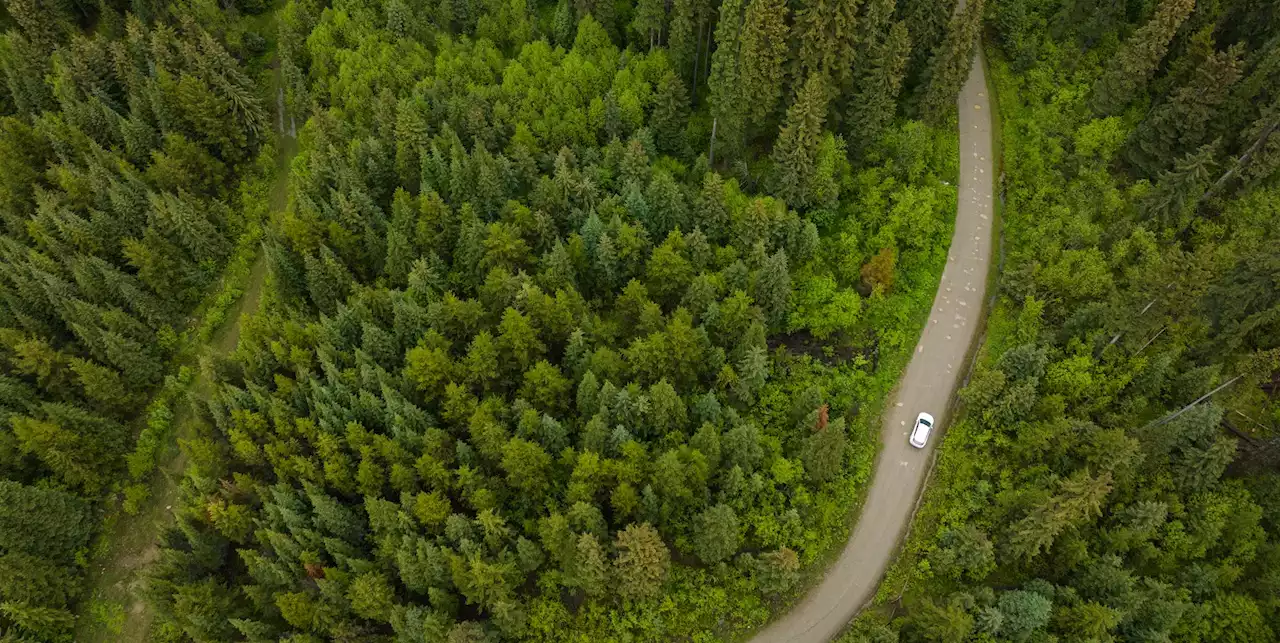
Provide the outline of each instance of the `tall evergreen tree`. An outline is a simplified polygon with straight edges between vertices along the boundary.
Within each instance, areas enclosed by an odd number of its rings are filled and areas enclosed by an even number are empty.
[[[709,81],[711,112],[713,119],[713,131],[709,153],[710,160],[713,164],[718,150],[721,159],[735,158],[742,146],[745,127],[746,98],[742,91],[742,73],[740,59],[742,24],[742,0],[725,0],[720,7],[718,24],[715,35],[716,50],[712,57],[711,74]]]
[[[635,8],[633,19],[630,25],[630,30],[639,38],[639,42],[648,44],[648,49],[651,50],[660,43],[666,20],[666,4],[664,0],[639,0]]]
[[[1170,43],[1183,21],[1189,16],[1195,5],[1195,0],[1162,0],[1151,20],[1128,39],[1119,53],[1109,60],[1107,69],[1094,85],[1090,105],[1095,115],[1106,116],[1120,111],[1132,100],[1137,97],[1155,72],[1166,53]]]
[[[865,50],[866,54],[860,66],[845,116],[845,124],[848,132],[847,143],[855,153],[865,149],[876,142],[895,114],[899,95],[902,87],[911,46],[911,41],[906,24],[900,21],[893,24],[884,36],[874,35],[870,37]]]
[[[806,81],[788,111],[772,153],[773,172],[771,181],[773,193],[790,206],[798,208],[806,207],[813,201],[812,185],[816,172],[816,160],[820,145],[827,104],[827,82],[821,74],[813,74]]]
[[[1194,75],[1186,84],[1174,91],[1167,101],[1153,109],[1131,135],[1125,155],[1131,165],[1145,175],[1150,176],[1169,166],[1172,160],[1184,155],[1202,145],[1212,123],[1224,116],[1219,109],[1228,98],[1232,85],[1240,76],[1239,48],[1234,47],[1224,52],[1217,52],[1197,68]]]
[[[680,77],[696,90],[699,79],[696,68],[696,58],[700,49],[700,32],[694,32],[697,26],[697,17],[695,13],[695,0],[673,0],[667,45],[672,67]]]
[[[1139,210],[1144,216],[1158,221],[1161,226],[1177,232],[1185,226],[1195,206],[1211,180],[1218,145],[1215,141],[1179,159],[1173,169],[1161,173],[1157,182],[1138,203]]]
[[[926,120],[935,124],[942,124],[954,111],[958,95],[969,76],[978,44],[977,40],[981,27],[983,0],[968,0],[961,12],[955,15],[948,26],[946,37],[937,49],[930,63],[927,83],[921,101],[920,112]]]
[[[659,81],[654,97],[654,104],[650,120],[650,127],[654,136],[654,141],[660,152],[681,156],[687,152],[688,143],[685,137],[685,129],[689,112],[689,100],[685,85],[678,74],[669,70]]]
[[[948,26],[956,12],[957,0],[898,0],[895,15],[898,19],[906,24],[911,36],[911,51],[908,66],[908,73],[913,89],[922,81],[930,65],[930,61],[948,33]]]
[[[784,69],[788,46],[787,8],[784,0],[752,0],[747,8],[741,39],[741,83],[743,96],[749,97],[746,121],[757,128],[767,127],[773,115],[783,87]]]
[[[795,79],[807,79],[816,74],[824,76],[827,82],[826,90],[833,93],[846,86],[850,80],[856,55],[857,29],[857,11],[860,0],[807,0],[796,13],[794,32],[799,43]]]

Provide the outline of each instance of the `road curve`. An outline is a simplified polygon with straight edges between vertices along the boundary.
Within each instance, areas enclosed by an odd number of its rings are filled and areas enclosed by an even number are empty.
[[[836,637],[873,595],[906,530],[934,448],[942,437],[936,431],[925,450],[910,447],[907,435],[919,411],[930,411],[945,429],[949,400],[965,369],[965,356],[978,334],[992,244],[994,218],[991,122],[985,74],[980,47],[968,78],[959,96],[959,195],[955,226],[946,264],[930,316],[895,395],[884,412],[883,447],[876,464],[874,477],[856,527],[838,560],[827,571],[823,581],[792,610],[752,639],[753,643],[823,643]]]

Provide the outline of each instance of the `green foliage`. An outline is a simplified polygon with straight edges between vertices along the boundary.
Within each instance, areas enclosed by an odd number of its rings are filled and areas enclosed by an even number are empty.
[[[957,98],[971,71],[978,41],[984,4],[983,0],[972,0],[965,3],[964,8],[952,18],[945,37],[933,54],[927,73],[927,83],[921,99],[920,110],[925,120],[937,124],[946,123],[953,114]]]
[[[773,150],[772,157],[774,168],[772,190],[775,195],[787,204],[802,208],[811,205],[811,196],[814,192],[817,159],[828,102],[826,81],[823,75],[815,74],[807,78],[788,111]]]
[[[785,3],[779,0],[752,0],[746,9],[741,40],[741,96],[751,96],[746,115],[747,122],[760,126],[770,122],[782,93],[787,49],[788,29],[787,24],[788,10]]]
[[[1242,426],[1227,416],[1276,418],[1276,398],[1253,378],[1253,367],[1275,376],[1274,341],[1238,344],[1218,317],[1262,319],[1227,304],[1226,291],[1255,311],[1275,308],[1238,290],[1242,255],[1256,266],[1269,265],[1276,241],[1272,211],[1257,200],[1274,197],[1275,185],[1237,184],[1228,173],[1220,196],[1204,194],[1256,141],[1207,124],[1253,107],[1234,98],[1244,60],[1269,47],[1257,39],[1214,43],[1211,35],[1233,32],[1248,13],[1239,2],[1191,15],[1191,3],[1161,2],[1148,22],[1134,30],[1119,13],[1090,13],[1089,3],[1003,3],[995,15],[1002,49],[990,56],[1003,133],[1005,263],[983,350],[965,390],[960,418],[948,430],[934,474],[903,554],[887,576],[877,600],[906,605],[889,626],[905,640],[1274,640],[1275,613],[1267,579],[1275,575],[1274,532],[1263,526],[1271,493],[1249,462],[1270,461],[1256,445],[1275,439],[1269,424]],[[863,617],[859,629],[870,632],[874,618]]]
[[[1177,30],[1194,8],[1195,0],[1162,0],[1151,20],[1126,40],[1124,47],[1111,59],[1105,71],[1094,87],[1090,106],[1098,116],[1106,116],[1120,111],[1132,100],[1140,94],[1162,61]]]
[[[234,357],[209,369],[210,404],[197,410],[210,429],[183,444],[191,460],[177,525],[165,534],[153,592],[163,634],[195,639],[626,640],[732,638],[759,624],[795,591],[806,568],[844,540],[849,506],[870,477],[873,414],[899,373],[943,263],[957,154],[950,134],[895,121],[896,88],[877,99],[882,141],[863,143],[858,166],[823,122],[865,44],[851,29],[856,3],[835,4],[811,15],[838,15],[847,27],[805,23],[837,48],[817,55],[811,82],[788,85],[786,72],[798,64],[781,34],[794,8],[778,3],[728,6],[695,1],[641,7],[582,1],[535,7],[520,3],[396,2],[383,5],[288,3],[281,11],[280,71],[290,112],[308,115],[290,171],[289,201],[261,233],[271,271],[262,305],[243,325]],[[775,122],[747,122],[755,97],[738,82],[747,77],[775,97],[754,114],[771,121],[783,92],[801,91],[783,141],[772,141]],[[769,147],[794,168],[785,202],[755,192],[791,170],[761,158]],[[876,273],[884,286],[860,296],[861,266],[882,249],[895,258]],[[62,377],[65,361],[55,349],[33,352],[32,377]],[[723,178],[699,154],[713,127],[734,178]],[[220,252],[189,233],[171,242],[185,252]],[[837,416],[820,431],[810,414],[825,404]],[[804,390],[813,406],[797,413],[792,398]],[[711,98],[698,102],[709,65]],[[821,292],[805,303],[800,291],[815,284]]]

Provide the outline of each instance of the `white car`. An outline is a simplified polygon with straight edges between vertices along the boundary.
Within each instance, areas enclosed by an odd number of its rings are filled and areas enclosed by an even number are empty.
[[[923,448],[926,444],[934,424],[934,417],[927,413],[921,412],[918,416],[910,436],[909,441],[912,446],[919,448]]]

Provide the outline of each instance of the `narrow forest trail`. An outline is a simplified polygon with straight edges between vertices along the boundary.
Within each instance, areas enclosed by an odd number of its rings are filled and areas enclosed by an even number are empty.
[[[877,460],[874,476],[855,529],[837,561],[827,570],[822,582],[789,612],[752,639],[753,643],[823,643],[836,637],[871,598],[907,530],[935,448],[943,436],[936,430],[923,450],[908,445],[908,434],[919,411],[932,413],[943,430],[948,419],[950,402],[965,370],[967,353],[979,334],[994,232],[992,123],[984,65],[980,48],[958,99],[960,172],[957,214],[947,261],[928,321],[922,333],[914,355],[883,418],[882,449]]]
[[[190,437],[190,420],[194,415],[193,402],[207,400],[213,393],[213,383],[197,366],[197,375],[184,396],[177,402],[172,422],[174,437],[165,447],[147,499],[135,515],[119,513],[117,521],[108,527],[110,548],[107,554],[91,562],[89,571],[88,592],[81,606],[75,637],[76,643],[139,642],[147,640],[153,617],[151,607],[143,596],[146,568],[160,557],[160,534],[172,523],[181,500],[180,485],[186,466],[186,456],[178,446],[178,441]],[[259,251],[242,294],[208,344],[195,351],[195,358],[230,355],[239,343],[241,315],[257,310],[263,294],[267,269],[265,254]],[[283,98],[278,98],[277,162],[275,179],[270,194],[270,213],[282,211],[287,205],[290,163],[297,151],[296,124],[290,119],[286,126]],[[277,64],[275,86],[280,84]]]

